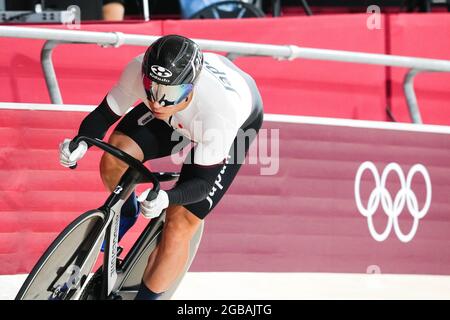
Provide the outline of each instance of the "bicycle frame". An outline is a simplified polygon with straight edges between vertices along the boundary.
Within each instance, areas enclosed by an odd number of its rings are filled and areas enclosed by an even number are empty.
[[[141,283],[143,274],[148,263],[148,258],[159,243],[165,220],[165,209],[158,217],[151,220],[146,227],[123,260],[119,260],[118,239],[121,208],[132,192],[137,184],[151,182],[153,186],[146,197],[150,201],[155,199],[160,189],[159,182],[173,180],[179,177],[179,173],[153,173],[144,166],[141,162],[122,151],[100,140],[86,137],[77,137],[69,148],[73,150],[80,141],[85,141],[100,148],[127,163],[129,167],[121,178],[118,184],[101,207],[97,209],[88,211],[70,223],[58,236],[47,249],[36,264],[16,296],[16,300],[33,299],[68,300],[80,299],[101,299],[116,298],[115,293],[125,298],[133,298]],[[183,271],[175,281],[174,285],[163,295],[166,299],[171,297],[187,271],[197,251],[203,231],[203,222],[191,240],[189,259]],[[95,278],[89,278],[98,256],[103,241],[105,245],[105,249],[102,267],[95,272]]]
[[[105,143],[102,140],[81,136],[71,142],[70,150],[74,150],[81,141],[85,141],[100,148],[127,163],[129,167],[120,180],[118,184],[106,201],[99,209],[105,214],[105,221],[97,238],[95,244],[104,239],[105,243],[104,259],[103,264],[103,281],[100,299],[105,299],[109,296],[115,287],[116,281],[118,277],[117,272],[117,260],[118,238],[121,208],[135,188],[138,183],[153,182],[153,187],[146,200],[151,200],[155,199],[159,191],[159,181],[156,176],[149,171],[141,162],[119,149]],[[97,247],[94,245],[91,250]],[[82,263],[86,263],[87,259]]]
[[[104,259],[103,264],[103,282],[101,299],[105,299],[110,295],[114,288],[115,283],[117,279],[117,265],[118,239],[120,219],[120,214],[123,204],[128,198],[141,178],[141,176],[137,171],[132,168],[129,168],[122,177],[115,189],[108,198],[103,206],[98,209],[105,213],[105,226],[106,226]]]
[[[118,224],[116,219],[120,219],[120,211],[124,202],[130,195],[140,177],[135,170],[129,168],[125,173],[116,188],[104,204],[100,209],[106,214],[105,225],[107,226],[105,238],[105,251],[103,264],[102,277],[101,295],[99,299],[105,299],[113,292],[121,291],[137,290],[140,283],[147,260],[142,264],[141,258],[147,252],[151,252],[156,245],[162,232],[165,219],[165,209],[160,216],[151,220],[147,225],[129,252],[123,260],[122,264],[117,269],[117,254]],[[191,247],[191,252],[196,252],[203,230],[203,222],[196,235],[193,242],[198,245]],[[159,175],[158,181],[172,180],[178,177],[177,173]],[[131,273],[129,271],[137,267],[143,272],[137,272]],[[128,283],[128,286],[123,286]]]
[[[105,239],[105,250],[103,259],[101,289],[100,299],[107,299],[112,293],[120,291],[127,292],[137,290],[142,278],[145,267],[147,263],[147,259],[141,260],[144,254],[149,254],[156,247],[162,232],[165,219],[165,209],[160,216],[151,220],[147,225],[119,267],[117,267],[117,254],[118,230],[121,208],[124,202],[130,195],[140,177],[138,173],[130,167],[122,177],[118,185],[108,198],[103,206],[98,209],[105,213],[105,221],[97,241]],[[194,238],[194,245],[191,249],[191,254],[196,252],[203,230],[203,222]],[[179,176],[175,173],[166,173],[160,176],[161,181],[172,180]],[[136,273],[136,269],[141,270]],[[170,296],[173,292],[168,293]]]

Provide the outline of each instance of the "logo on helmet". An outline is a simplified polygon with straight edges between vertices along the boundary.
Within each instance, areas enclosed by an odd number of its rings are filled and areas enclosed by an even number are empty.
[[[163,67],[156,65],[152,65],[151,68],[152,73],[160,77],[167,78],[172,76],[172,72],[169,70]]]

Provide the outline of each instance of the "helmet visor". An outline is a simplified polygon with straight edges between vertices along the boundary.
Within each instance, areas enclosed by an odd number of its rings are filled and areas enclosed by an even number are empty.
[[[181,102],[186,99],[193,88],[193,84],[167,85],[159,84],[153,81],[145,75],[143,81],[145,91],[149,100],[153,102],[158,102],[162,106],[168,106],[175,105]]]

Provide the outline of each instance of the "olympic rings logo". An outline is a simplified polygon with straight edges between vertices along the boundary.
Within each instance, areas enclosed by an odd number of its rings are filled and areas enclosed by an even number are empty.
[[[430,177],[426,168],[420,164],[415,164],[409,171],[406,178],[399,164],[395,163],[391,163],[387,165],[380,176],[375,166],[372,162],[368,161],[361,164],[357,171],[355,179],[354,189],[356,205],[360,213],[367,218],[369,230],[373,238],[377,241],[383,241],[387,239],[393,227],[396,235],[403,242],[408,242],[412,240],[416,233],[418,228],[419,222],[427,213],[431,205],[432,193],[432,189]],[[360,194],[361,177],[367,169],[371,173],[375,181],[375,187],[370,194],[366,207],[362,202]],[[426,192],[426,198],[423,206],[420,210],[417,197],[411,187],[412,181],[416,174],[421,174],[425,182]],[[385,229],[382,233],[378,233],[374,227],[373,218],[376,212],[380,204],[388,218],[388,222]],[[400,228],[398,218],[405,207],[405,204],[414,220],[411,230],[405,235]],[[386,187],[386,181],[391,172],[395,173],[399,177],[401,188],[393,198]]]

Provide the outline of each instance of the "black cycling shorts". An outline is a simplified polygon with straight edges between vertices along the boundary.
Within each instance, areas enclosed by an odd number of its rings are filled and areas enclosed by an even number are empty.
[[[225,194],[245,160],[246,155],[251,143],[255,138],[263,122],[263,116],[262,101],[258,91],[254,82],[249,76],[245,76],[247,81],[252,90],[253,100],[253,106],[251,114],[242,126],[230,150],[228,158],[223,165],[217,167],[217,171],[214,175],[217,177],[214,186],[206,199],[196,203],[188,204],[183,206],[199,218],[204,219],[208,214],[217,204]],[[144,162],[153,159],[168,156],[180,150],[180,145],[185,146],[189,144],[190,140],[175,132],[173,128],[164,121],[154,118],[147,106],[143,102],[132,110],[120,121],[115,130],[127,135],[137,143],[144,153]],[[193,147],[187,156],[187,158],[193,159],[195,150]],[[242,148],[242,142],[238,143],[238,139],[245,140],[244,146],[246,147]],[[180,181],[186,179],[181,172]],[[174,135],[179,138],[174,139]]]

